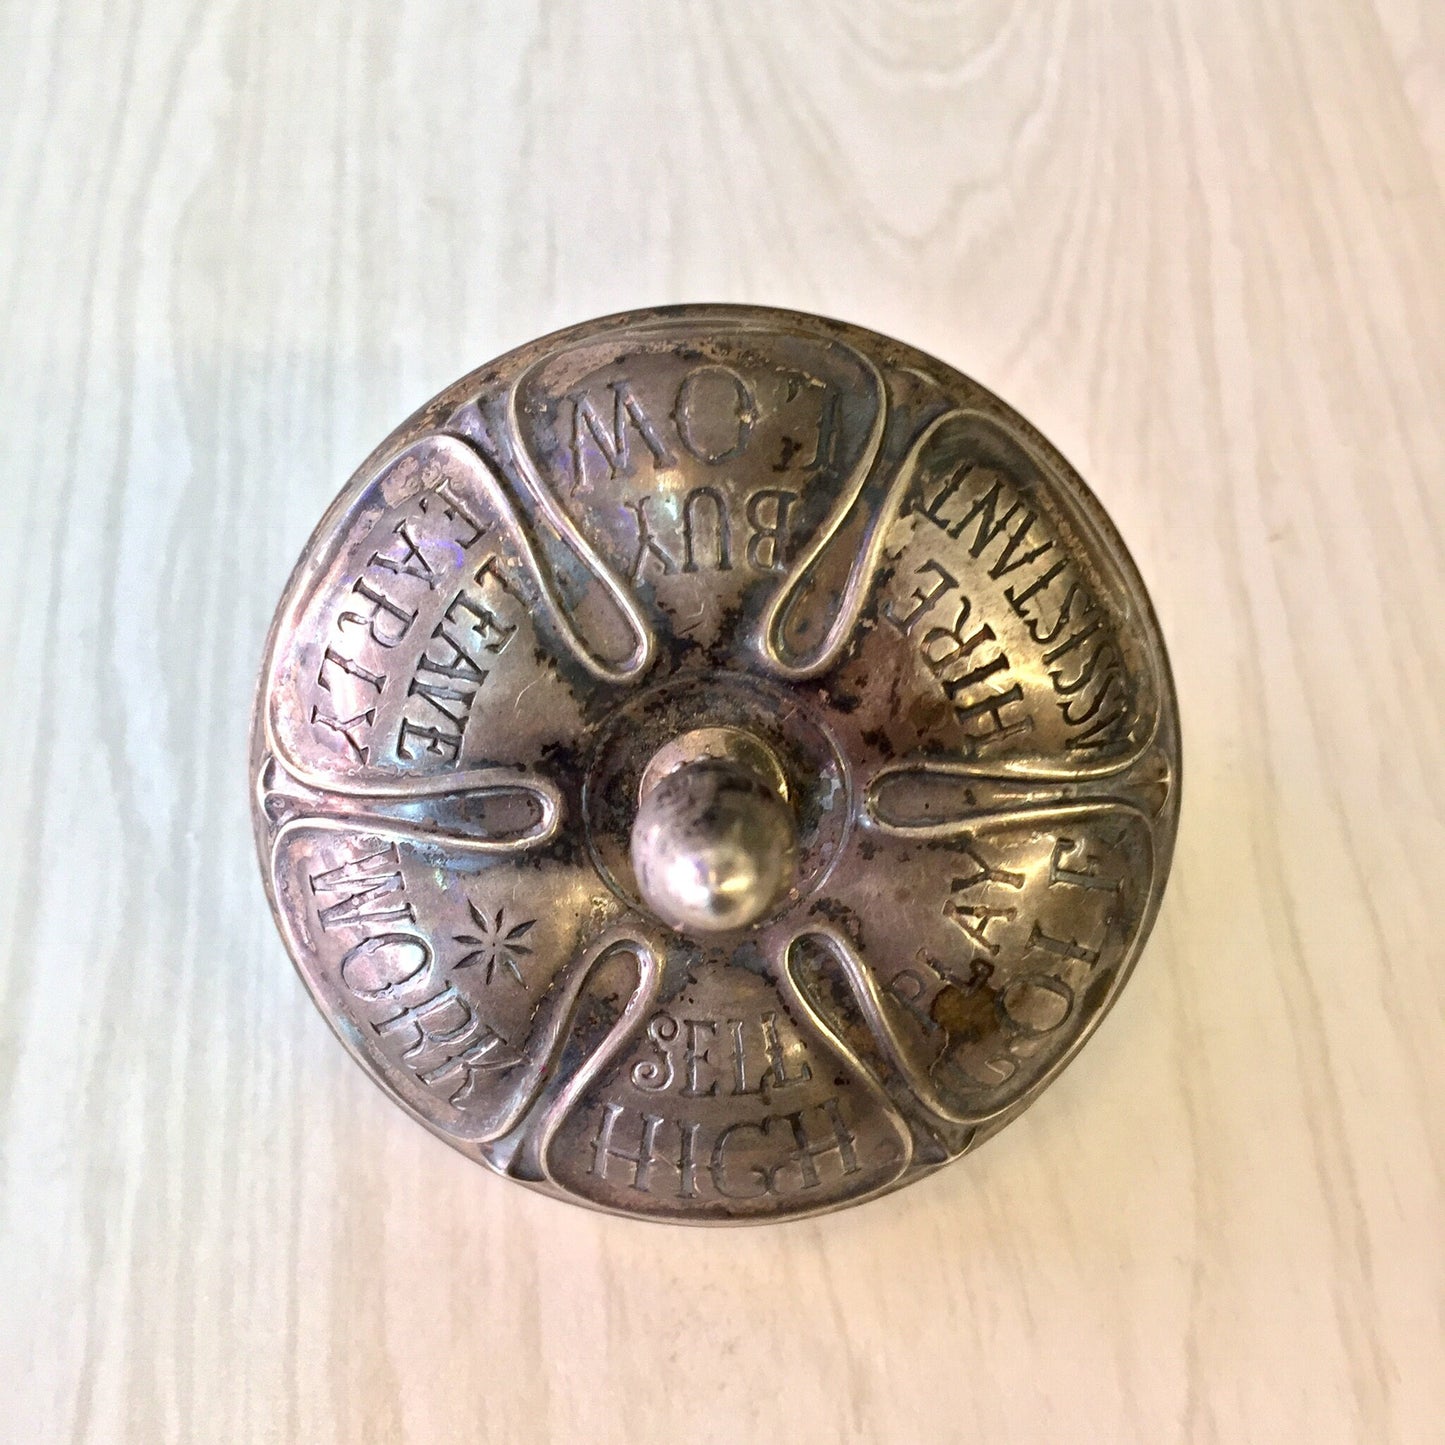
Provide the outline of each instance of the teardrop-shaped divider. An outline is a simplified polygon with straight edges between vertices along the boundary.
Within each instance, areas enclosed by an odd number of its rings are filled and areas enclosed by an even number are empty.
[[[374,793],[323,791],[293,778],[273,755],[257,775],[257,803],[275,827],[321,814],[359,828],[372,826],[414,841],[444,843],[457,852],[496,856],[524,852],[551,843],[558,834],[563,812],[562,793],[554,783],[532,770],[497,767],[461,769],[450,775],[398,781]]]
[[[1164,808],[1168,795],[1167,780],[1149,779],[1157,796],[1149,808],[1130,796],[1130,779],[1111,775],[1101,779],[1068,777],[1068,787],[1060,787],[1057,779],[1027,780],[970,765],[930,760],[902,760],[878,768],[861,791],[859,821],[869,831],[915,842],[941,841],[969,834],[994,823],[1030,820],[1057,821],[1123,812],[1133,814],[1146,824]],[[1110,791],[1100,792],[1101,784],[1108,784]]]
[[[907,492],[913,462],[937,423],[930,424],[914,445],[879,500],[869,493],[888,422],[887,386],[876,364],[864,357],[874,390],[872,424],[866,449],[839,487],[838,500],[825,522],[796,559],[758,620],[758,650],[766,667],[776,676],[795,681],[814,677],[831,667],[847,644],[870,595],[885,540]],[[795,650],[788,637],[818,638],[804,651]],[[832,577],[843,576],[842,588],[834,588]]]
[[[622,927],[597,940],[589,949],[589,973],[593,974],[618,957],[629,956],[634,960],[637,982],[621,1012],[599,1042],[586,1049],[579,1063],[545,1102],[539,1117],[530,1123],[519,1143],[519,1152],[509,1172],[550,1179],[549,1152],[558,1129],[589,1088],[637,1036],[658,1001],[661,986],[663,946],[633,928]]]
[[[479,487],[500,511],[505,508],[556,622],[574,657],[599,681],[619,685],[633,681],[646,671],[652,657],[655,639],[649,625],[630,593],[556,504],[521,447],[511,454],[527,490],[527,501],[533,504],[546,525],[535,530],[548,542],[545,551],[560,549],[559,562],[581,570],[587,579],[600,585],[624,622],[631,637],[631,649],[618,660],[605,657],[588,641],[564,602],[556,580],[556,568],[547,562],[527,520],[522,515],[502,478],[487,459],[468,446],[465,452],[474,464],[466,473],[466,482]]]
[[[827,1016],[815,991],[806,984],[799,972],[798,945],[806,943],[822,948],[839,967],[875,1045],[911,1095],[936,1117],[949,1124],[972,1125],[977,1122],[968,1111],[956,1108],[935,1088],[927,1062],[908,1044],[892,1015],[897,1004],[888,1004],[871,969],[840,929],[822,922],[799,931],[786,947],[782,977],[798,1008],[806,1013],[814,1028],[831,1038],[836,1048],[849,1051],[858,1069],[866,1068],[860,1057],[845,1043],[842,1030]],[[875,1079],[881,1091],[883,1080]]]
[[[517,417],[517,393],[526,377],[526,372],[508,388],[506,407],[507,424],[501,441],[502,457],[514,468],[526,492],[529,507],[539,514],[572,568],[580,588],[597,583],[631,641],[630,650],[619,659],[606,659],[584,641],[566,608],[558,588],[549,580],[549,601],[560,617],[567,617],[568,635],[579,658],[597,680],[617,684],[631,683],[647,671],[656,649],[655,631],[633,595],[561,505],[525,445],[517,444],[519,433]]]
[[[561,1122],[594,1079],[634,1040],[657,1002],[661,981],[661,955],[659,947],[636,930],[621,926],[590,942],[584,957],[584,975],[573,1002],[571,1023],[575,1021],[584,985],[617,959],[631,958],[637,979],[620,1014],[606,1027],[600,1040],[586,1048],[579,1062],[558,1086],[548,1091],[545,1086],[556,1082],[556,1066],[562,1059],[561,1049],[552,1057],[553,1072],[532,1100],[541,1104],[535,1117],[525,1121],[517,1114],[513,1124],[523,1123],[511,1150],[507,1150],[505,1163],[509,1173],[536,1178],[549,1178],[546,1160],[551,1141]]]

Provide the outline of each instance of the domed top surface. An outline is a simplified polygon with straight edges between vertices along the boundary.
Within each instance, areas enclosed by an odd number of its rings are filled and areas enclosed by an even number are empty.
[[[1141,581],[1102,509],[1056,451],[1005,404],[943,364],[887,338],[819,318],[748,308],[691,307],[613,317],[539,340],[460,380],[391,435],[344,490],[313,536],[281,602],[261,679],[253,746],[257,835],[268,886],[287,945],[318,1004],[356,1057],[413,1115],[480,1162],[548,1192],[606,1209],[698,1222],[764,1219],[835,1207],[894,1188],[969,1148],[1017,1114],[1072,1056],[1117,995],[1153,919],[1173,848],[1179,739],[1166,658]]]

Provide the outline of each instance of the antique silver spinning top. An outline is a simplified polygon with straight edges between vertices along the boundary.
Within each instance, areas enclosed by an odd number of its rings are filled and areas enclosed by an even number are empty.
[[[1022,1111],[1078,1050],[1119,993],[1155,916],[1174,844],[1180,771],[1176,709],[1164,648],[1140,578],[1101,507],[1054,449],[1009,407],[946,365],[883,336],[804,314],[699,305],[634,313],[585,324],[523,347],[452,385],[386,440],[324,516],[287,588],[266,649],[252,755],[257,843],[272,905],[297,969],[337,1034],[382,1088],[443,1139],[496,1171],[558,1196],[612,1211],[687,1222],[757,1221],[823,1211],[897,1188],[975,1146]]]

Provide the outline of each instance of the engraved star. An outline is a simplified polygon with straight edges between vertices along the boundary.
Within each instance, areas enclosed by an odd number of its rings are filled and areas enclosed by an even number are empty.
[[[454,967],[460,969],[479,964],[483,965],[485,983],[490,985],[498,967],[508,970],[520,985],[526,986],[517,963],[520,958],[532,954],[533,949],[521,941],[534,928],[536,920],[532,919],[507,926],[504,908],[499,908],[491,919],[468,900],[468,909],[479,929],[479,934],[454,934],[454,941],[467,946],[470,950]]]

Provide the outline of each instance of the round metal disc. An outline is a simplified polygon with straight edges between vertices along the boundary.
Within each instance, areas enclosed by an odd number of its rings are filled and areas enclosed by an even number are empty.
[[[388,438],[326,513],[286,589],[266,651],[252,739],[255,825],[265,879],[284,940],[315,1001],[354,1056],[391,1096],[445,1140],[496,1171],[556,1195],[607,1210],[694,1223],[762,1220],[823,1211],[895,1189],[968,1150],[1022,1111],[1071,1058],[1115,999],[1153,921],[1169,865],[1178,810],[1179,732],[1165,652],[1142,583],[1104,511],[1055,450],[1001,401],[942,363],[885,337],[816,317],[754,308],[682,307],[598,320],[525,346],[457,382]],[[737,862],[752,838],[768,850],[751,872]]]

